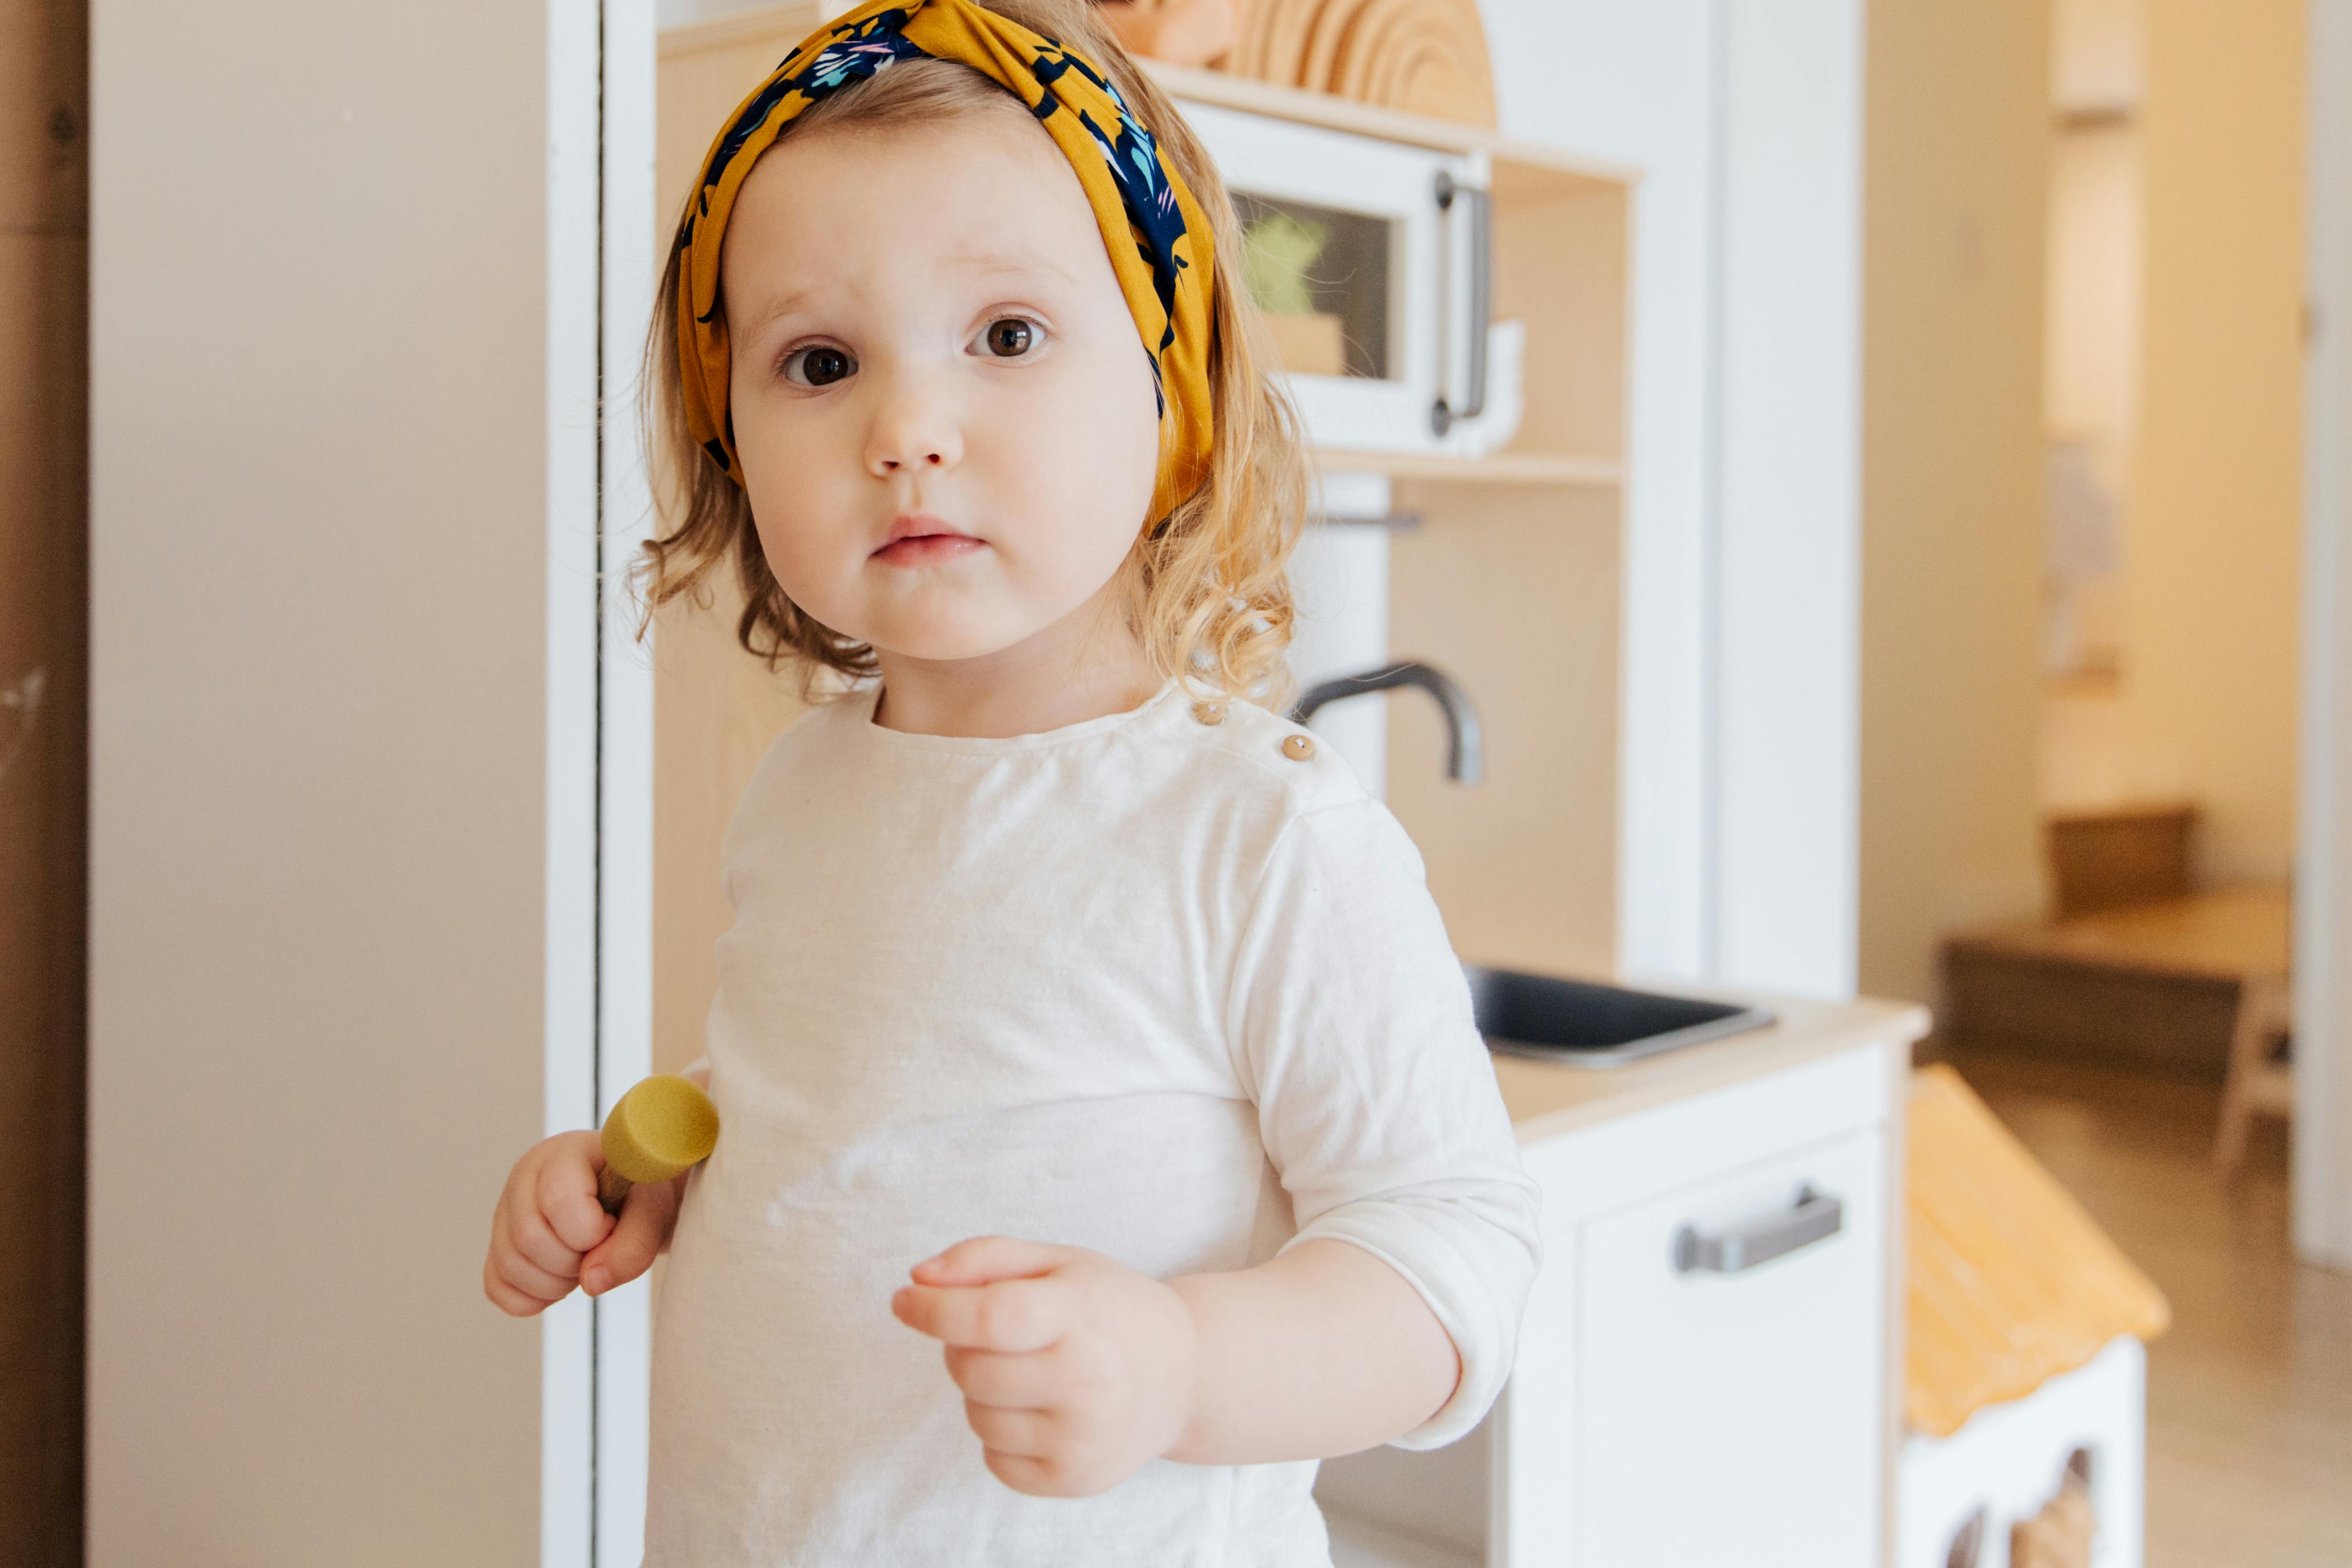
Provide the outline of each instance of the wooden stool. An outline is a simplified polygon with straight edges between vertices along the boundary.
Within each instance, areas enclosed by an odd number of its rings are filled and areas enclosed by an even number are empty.
[[[2290,965],[2292,910],[2286,887],[2228,888],[2181,898],[2105,909],[2058,921],[2009,922],[1956,932],[1945,942],[1946,1027],[1952,1037],[2064,1058],[2125,1061],[2226,1080],[2231,1076],[2232,1040],[2275,1012]]]
[[[2227,1073],[2212,1159],[2217,1169],[2226,1174],[2234,1171],[2242,1160],[2250,1121],[2255,1111],[2292,1118],[2294,1086],[2290,1060],[2273,1057],[2273,1046],[2284,1038],[2290,1040],[2293,1022],[2291,984],[2284,971],[2247,973],[2241,983],[2237,1015],[2230,1045]]]

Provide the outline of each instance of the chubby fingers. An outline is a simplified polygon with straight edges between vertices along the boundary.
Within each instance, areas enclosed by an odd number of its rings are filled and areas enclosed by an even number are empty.
[[[1066,1330],[1068,1314],[1066,1287],[1049,1276],[1015,1279],[970,1286],[908,1285],[892,1296],[892,1311],[902,1322],[950,1346],[1008,1352],[1035,1352],[1056,1342]]]
[[[999,1236],[986,1236],[962,1240],[911,1268],[912,1285],[901,1288],[892,1298],[892,1310],[903,1322],[948,1344],[1005,1352],[1036,1351],[1055,1342],[1067,1328],[1067,1291],[1051,1271],[1082,1254],[1074,1248]]]
[[[966,1399],[967,1421],[984,1448],[1002,1454],[1035,1458],[1046,1458],[1057,1452],[1064,1444],[1054,1415],[1045,1410],[993,1407]]]
[[[1000,1236],[982,1236],[961,1241],[914,1266],[909,1276],[919,1284],[937,1286],[965,1286],[984,1284],[1002,1279],[1043,1275],[1082,1255],[1077,1248]]]
[[[602,1163],[595,1132],[573,1131],[549,1141],[554,1146],[530,1174],[532,1206],[547,1227],[573,1256],[585,1253],[607,1236],[616,1222],[602,1209],[596,1195],[597,1171]]]
[[[573,1281],[571,1276],[542,1268],[524,1256],[504,1235],[501,1222],[494,1226],[494,1238],[484,1266],[484,1289],[489,1300],[510,1316],[532,1316],[571,1291]]]
[[[491,1239],[485,1264],[484,1287],[488,1299],[511,1316],[531,1316],[571,1291],[577,1270],[577,1260],[550,1237],[530,1237],[530,1229],[535,1215],[526,1216],[503,1201],[494,1214]]]
[[[499,1211],[494,1228],[502,1236],[509,1250],[524,1262],[548,1276],[562,1279],[567,1290],[579,1271],[580,1251],[570,1247],[551,1230],[541,1211],[534,1206],[507,1206]]]
[[[614,1228],[580,1261],[579,1277],[582,1288],[592,1297],[647,1272],[676,1221],[679,1200],[677,1184],[673,1181],[633,1184]]]
[[[944,1363],[950,1378],[971,1404],[1006,1409],[1046,1410],[1067,1405],[1073,1391],[1069,1344],[1062,1344],[1029,1352],[1005,1352],[950,1344],[944,1350]]]

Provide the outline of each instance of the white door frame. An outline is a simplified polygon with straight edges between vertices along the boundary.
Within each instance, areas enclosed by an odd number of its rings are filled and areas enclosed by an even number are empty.
[[[2310,0],[2307,27],[2306,287],[2311,325],[2305,350],[2305,529],[2303,537],[2301,692],[2294,927],[2296,1100],[2293,1138],[2294,1231],[2296,1247],[2308,1261],[2352,1269],[2352,0]]]
[[[596,1125],[598,490],[597,390],[600,265],[600,30],[594,7],[547,0],[547,552],[544,1133]],[[591,1568],[593,1533],[595,1307],[575,1292],[541,1314],[541,1568]]]
[[[598,1025],[598,1125],[623,1092],[653,1071],[654,808],[654,704],[652,666],[646,646],[637,641],[626,575],[651,521],[651,498],[635,401],[640,358],[658,276],[656,224],[656,35],[654,0],[603,0],[601,441],[602,632],[599,660]],[[648,1275],[596,1300],[596,1568],[635,1568],[642,1555],[647,1461],[651,1297]]]
[[[599,1125],[620,1094],[652,1070],[653,679],[624,586],[651,512],[635,404],[635,373],[656,280],[655,150],[656,35],[652,0],[549,1],[547,339],[549,430],[545,1083],[548,1131]],[[575,1293],[542,1315],[541,1568],[633,1568],[643,1553],[650,1336],[649,1283],[642,1279],[593,1301]]]

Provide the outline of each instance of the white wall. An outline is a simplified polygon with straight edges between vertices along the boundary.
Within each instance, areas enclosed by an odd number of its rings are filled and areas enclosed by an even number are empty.
[[[548,36],[538,7],[204,0],[161,7],[100,0],[92,6],[92,715],[89,1559],[94,1565],[528,1563],[539,1552],[541,1330],[499,1314],[479,1288],[489,1211],[512,1158],[541,1132],[548,542]]]

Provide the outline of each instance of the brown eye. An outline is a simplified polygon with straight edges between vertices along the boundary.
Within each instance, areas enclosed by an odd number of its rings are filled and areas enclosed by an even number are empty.
[[[1000,318],[989,326],[986,336],[990,351],[1000,357],[1017,357],[1030,350],[1035,335],[1033,324],[1024,318]]]
[[[844,352],[828,345],[815,345],[786,356],[785,363],[787,379],[799,381],[803,384],[821,387],[844,378],[854,373],[856,364]],[[804,364],[805,381],[792,375],[790,367],[797,360]]]

